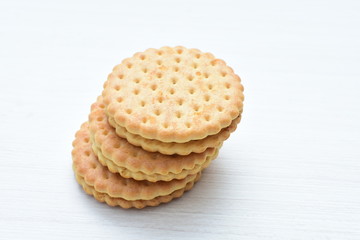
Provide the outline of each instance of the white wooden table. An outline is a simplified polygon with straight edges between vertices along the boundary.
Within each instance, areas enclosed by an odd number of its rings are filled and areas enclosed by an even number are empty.
[[[224,1],[7,1],[1,0],[0,8],[0,239],[255,239],[360,239],[360,13],[360,1]],[[180,199],[156,208],[147,208],[141,211],[112,208],[98,202],[86,195],[75,181],[71,167],[71,143],[75,132],[87,117],[90,105],[101,92],[102,85],[113,66],[135,52],[164,45],[182,45],[212,52],[218,57],[225,59],[243,79],[246,98],[243,120],[238,129],[225,144],[218,159],[208,168],[195,188]]]

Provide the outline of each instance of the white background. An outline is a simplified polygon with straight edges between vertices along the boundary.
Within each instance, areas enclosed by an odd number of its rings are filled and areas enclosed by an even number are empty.
[[[242,239],[360,239],[360,1],[121,1],[8,1],[0,0],[0,239]],[[108,207],[87,196],[75,181],[71,166],[71,142],[81,123],[86,121],[90,105],[101,92],[103,83],[114,65],[138,51],[164,46],[182,45],[211,52],[223,59],[241,76],[245,89],[245,107],[242,121],[238,129],[225,144],[218,159],[206,170],[201,181],[180,199],[159,207],[140,210],[126,210]]]

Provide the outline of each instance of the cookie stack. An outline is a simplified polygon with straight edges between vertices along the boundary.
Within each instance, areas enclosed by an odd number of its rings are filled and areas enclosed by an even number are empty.
[[[236,128],[240,121],[243,105],[243,87],[238,76],[222,60],[216,59],[211,53],[204,53],[196,49],[187,49],[183,47],[165,47],[158,49],[149,49],[123,61],[113,69],[104,85],[103,93],[92,106],[88,121],[81,126],[73,143],[73,167],[77,180],[88,194],[92,195],[98,200],[114,206],[142,208],[146,206],[155,206],[181,196],[186,191],[192,188],[201,175],[201,171],[215,159],[222,144]]]

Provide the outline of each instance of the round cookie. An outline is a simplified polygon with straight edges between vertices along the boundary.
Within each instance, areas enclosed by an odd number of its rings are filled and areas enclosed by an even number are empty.
[[[182,143],[207,137],[218,133],[224,128],[229,126],[233,120],[239,116],[242,111],[243,103],[243,87],[238,76],[221,60],[215,58],[211,53],[204,53],[196,49],[189,49],[182,47],[164,47],[159,49],[149,49],[125,60],[114,68],[104,85],[103,95],[107,113],[114,121],[118,125],[133,134],[139,135],[144,138],[153,139],[163,142],[175,142]]]
[[[92,148],[94,153],[98,158],[98,160],[102,165],[107,167],[111,172],[115,173],[119,173],[122,177],[127,178],[132,178],[136,180],[146,180],[151,182],[164,181],[170,181],[174,179],[182,179],[189,175],[196,174],[209,166],[212,160],[216,158],[218,154],[218,149],[213,156],[207,158],[205,162],[201,164],[197,164],[191,169],[185,169],[178,173],[173,173],[169,172],[169,173],[165,175],[159,174],[153,174],[147,175],[140,171],[134,172],[130,171],[123,167],[117,166],[113,161],[109,159],[104,156],[99,148],[93,143]]]
[[[112,197],[105,193],[98,192],[91,186],[86,183],[83,177],[76,175],[76,179],[83,188],[85,192],[92,196],[100,202],[104,202],[111,206],[119,206],[123,208],[132,208],[132,207],[136,208],[141,209],[148,206],[157,206],[162,203],[167,203],[174,199],[183,196],[184,192],[189,190],[193,187],[195,182],[198,181],[201,176],[201,171],[197,176],[195,180],[187,183],[185,187],[181,189],[179,189],[168,195],[156,197],[156,198],[148,200],[126,200],[122,198],[116,198]]]
[[[118,136],[107,120],[103,104],[99,101],[92,105],[89,117],[89,129],[91,142],[93,143],[93,149],[102,164],[108,167],[110,171],[120,173],[121,176],[127,178],[133,178],[137,180],[160,181],[169,181],[173,179],[181,179],[190,174],[195,174],[210,164],[211,160],[215,159],[218,152],[218,148],[209,148],[201,153],[192,153],[186,156],[176,155],[165,155],[158,153],[148,152],[127,142],[127,140]]]
[[[96,192],[103,193],[108,195],[113,198],[121,198],[129,201],[138,200],[150,200],[160,196],[166,196],[180,189],[184,189],[188,183],[195,181],[197,175],[188,175],[186,178],[179,180],[153,182],[145,181],[139,181],[129,178],[124,178],[117,174],[111,172],[99,163],[91,148],[90,138],[88,128],[88,123],[84,123],[76,134],[75,140],[73,142],[73,149],[72,153],[73,163],[73,167],[75,174],[84,179],[86,184],[94,188]]]

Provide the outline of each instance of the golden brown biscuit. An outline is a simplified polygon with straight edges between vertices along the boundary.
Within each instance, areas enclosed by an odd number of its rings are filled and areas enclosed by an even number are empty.
[[[195,182],[198,181],[201,175],[200,171],[194,181],[188,182],[184,188],[176,190],[168,195],[156,197],[156,198],[148,200],[126,200],[122,198],[116,198],[112,197],[105,193],[98,192],[91,186],[86,183],[83,177],[76,175],[76,179],[83,188],[85,192],[92,196],[100,202],[105,202],[111,206],[119,206],[123,208],[132,208],[132,207],[136,208],[141,209],[147,206],[156,206],[162,203],[166,203],[174,199],[183,196],[184,192],[189,190],[193,187]]]
[[[189,175],[196,174],[209,166],[212,160],[216,158],[218,154],[218,149],[214,156],[208,157],[206,161],[202,164],[198,164],[193,167],[195,168],[189,169],[185,169],[180,172],[175,174],[170,172],[165,175],[160,174],[156,174],[147,175],[140,171],[134,172],[130,171],[126,168],[117,166],[114,162],[110,160],[103,155],[98,147],[93,143],[92,148],[94,153],[98,158],[98,160],[102,165],[107,167],[111,172],[115,173],[119,173],[122,177],[127,178],[132,178],[136,180],[146,180],[151,182],[164,181],[170,181],[174,179],[182,179]]]
[[[107,113],[114,121],[118,125],[125,128],[128,132],[150,139],[155,139],[162,142],[177,142],[182,143],[207,137],[218,133],[224,128],[229,126],[233,120],[239,116],[242,111],[243,103],[243,87],[238,76],[222,60],[214,58],[212,54],[202,52],[196,49],[189,49],[182,47],[164,47],[159,49],[149,49],[144,52],[135,54],[133,57],[126,59],[120,64],[115,67],[104,85],[103,95]]]

